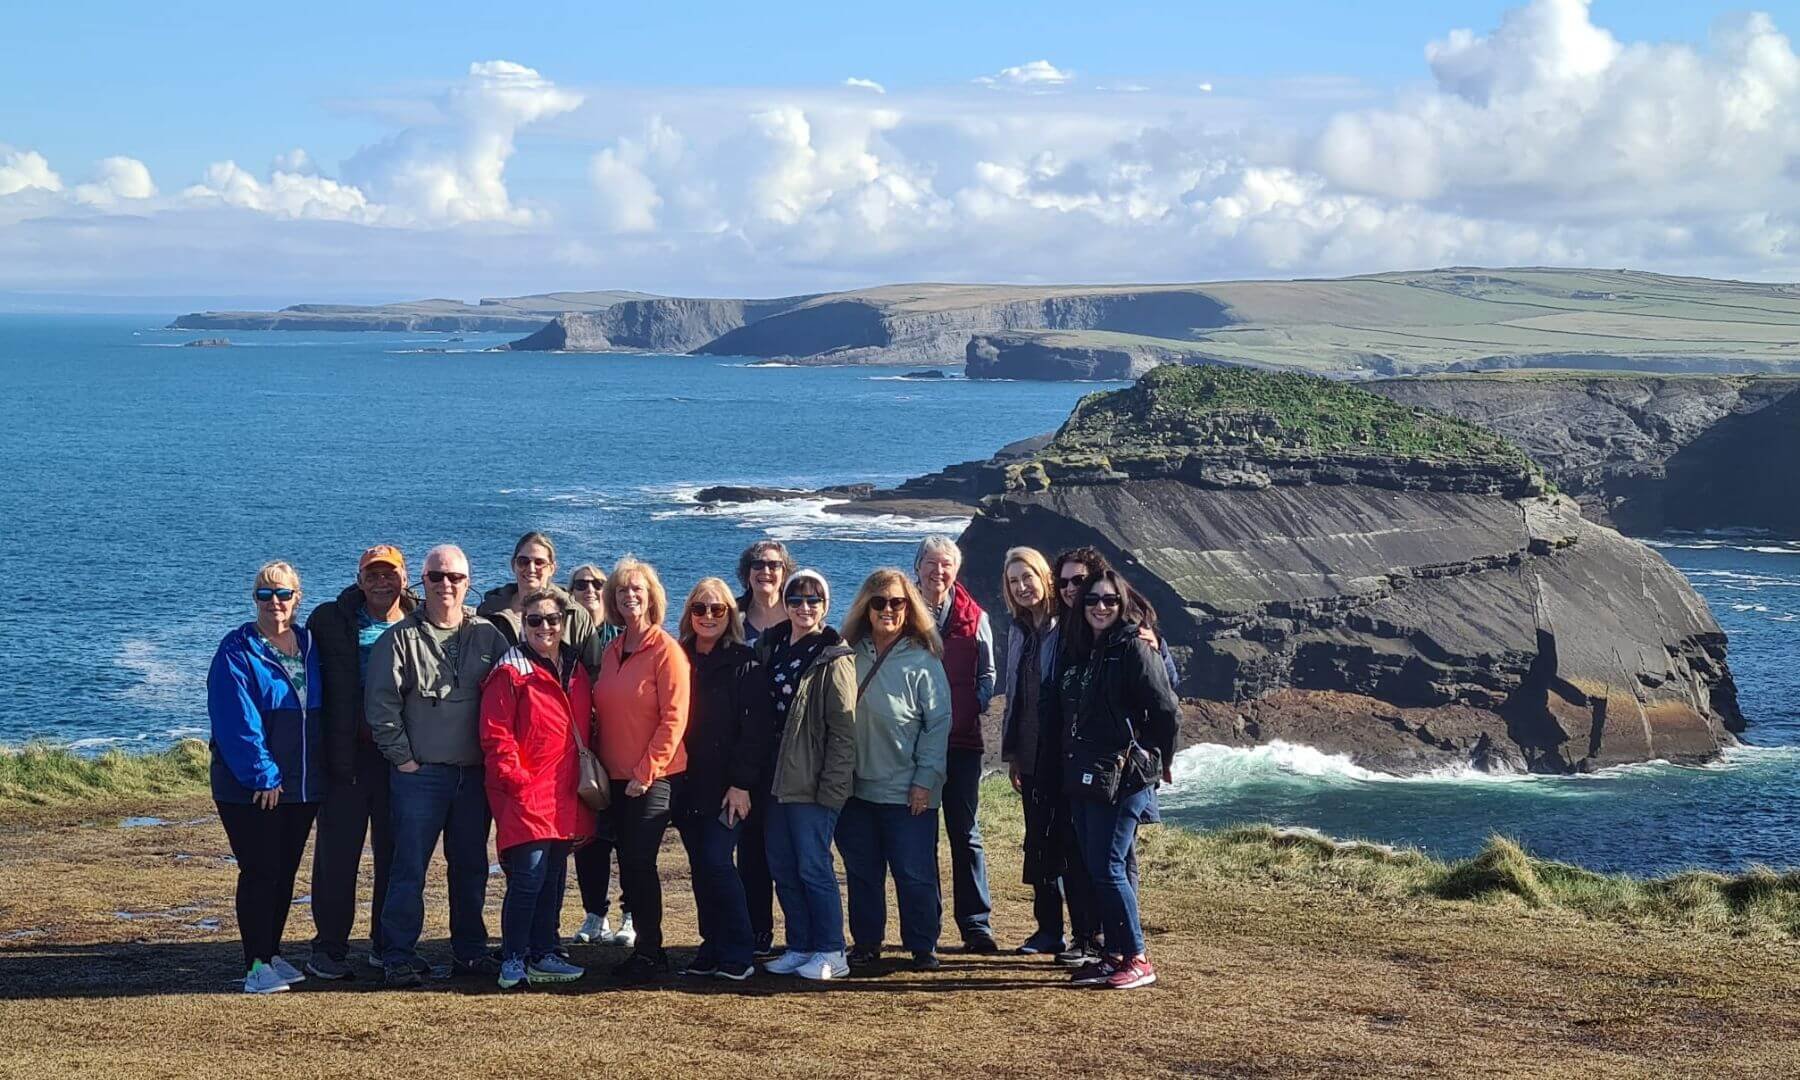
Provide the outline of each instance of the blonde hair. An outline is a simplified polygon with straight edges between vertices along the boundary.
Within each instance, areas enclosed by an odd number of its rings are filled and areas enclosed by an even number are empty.
[[[602,600],[605,623],[624,627],[625,621],[616,601],[617,590],[625,575],[636,575],[642,577],[648,593],[650,625],[660,626],[666,617],[667,598],[665,590],[653,566],[637,559],[634,555],[625,554],[616,562],[602,589]]]
[[[934,621],[928,614],[921,594],[908,575],[898,568],[884,567],[873,571],[860,588],[844,620],[842,634],[847,643],[856,644],[872,633],[869,609],[871,597],[897,583],[902,586],[908,603],[908,608],[900,633],[917,641],[933,655],[941,658],[943,650],[941,639]]]
[[[1057,613],[1057,593],[1054,578],[1045,556],[1035,548],[1021,546],[1008,549],[1004,556],[1001,583],[1003,600],[1010,614],[1020,622],[1034,622],[1041,626]],[[1023,608],[1014,598],[1007,578],[1011,565],[1016,562],[1024,564],[1039,579],[1041,598],[1036,608]]]
[[[301,591],[301,581],[299,573],[290,563],[280,560],[274,560],[265,564],[258,570],[253,583],[253,589],[264,587],[291,587],[297,592]],[[285,579],[281,584],[277,585],[277,578]]]
[[[706,577],[696,583],[684,603],[678,626],[678,638],[684,644],[691,644],[698,636],[692,622],[691,608],[695,601],[708,591],[716,593],[718,598],[728,609],[727,626],[722,639],[739,645],[745,641],[742,615],[735,602],[735,598],[726,582],[717,577]]]
[[[573,568],[569,574],[569,588],[572,592],[576,579],[586,572],[598,579],[603,583],[607,580],[608,576],[602,567],[592,563],[584,563]]]

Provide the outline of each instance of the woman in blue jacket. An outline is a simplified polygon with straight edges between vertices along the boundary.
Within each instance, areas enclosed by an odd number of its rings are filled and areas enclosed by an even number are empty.
[[[322,699],[319,664],[309,634],[295,623],[302,595],[298,573],[286,562],[270,562],[257,573],[253,588],[257,618],[228,634],[219,645],[208,675],[208,709],[211,727],[211,788],[238,867],[236,911],[246,962],[245,993],[275,993],[305,979],[303,974],[279,956],[296,874],[325,787],[326,772],[319,707]]]

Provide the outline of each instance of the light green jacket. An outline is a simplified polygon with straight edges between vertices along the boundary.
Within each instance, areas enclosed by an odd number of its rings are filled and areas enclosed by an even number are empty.
[[[907,804],[911,786],[928,789],[931,808],[939,807],[946,774],[948,743],[952,719],[950,693],[942,662],[915,639],[901,638],[858,696],[855,730],[856,762],[853,795],[861,800],[881,804]],[[871,639],[865,638],[855,646],[856,680],[860,686],[875,666],[876,652]]]

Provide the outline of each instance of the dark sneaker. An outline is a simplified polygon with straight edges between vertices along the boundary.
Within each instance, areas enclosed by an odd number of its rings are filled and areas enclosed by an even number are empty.
[[[1068,946],[1061,935],[1033,934],[1016,950],[1019,955],[1061,954]]]
[[[1071,985],[1079,987],[1092,987],[1105,986],[1109,981],[1117,969],[1111,959],[1101,959],[1085,964],[1074,972],[1071,978]]]
[[[1091,942],[1077,939],[1066,949],[1057,954],[1056,963],[1072,967],[1078,967],[1091,961],[1098,960],[1101,955],[1097,947]]]
[[[847,961],[851,967],[866,967],[878,963],[880,959],[880,950],[858,946],[851,949],[847,955]]]
[[[355,978],[351,967],[343,960],[321,953],[314,953],[305,964],[305,972],[311,976],[327,981],[336,981]]]
[[[641,984],[655,980],[670,969],[666,956],[654,956],[644,953],[634,952],[630,957],[612,968],[610,974],[616,979],[629,984]]]
[[[966,935],[964,939],[963,952],[971,954],[994,954],[999,952],[998,943],[991,933],[978,933]]]
[[[1134,989],[1154,984],[1156,980],[1156,973],[1146,957],[1138,956],[1116,968],[1105,983],[1106,989],[1125,990]]]
[[[773,942],[773,932],[756,935],[752,960],[759,963],[773,960],[787,950],[776,948]]]
[[[910,969],[915,972],[930,972],[940,970],[943,965],[935,953],[922,953],[914,956],[910,964]]]
[[[423,979],[420,973],[411,966],[384,966],[383,983],[384,987],[392,989],[415,988],[422,986]]]
[[[454,960],[451,969],[452,976],[461,977],[474,977],[497,978],[501,971],[502,961],[498,954],[488,953],[471,960]]]
[[[747,980],[756,972],[755,964],[745,964],[741,966],[735,966],[729,963],[722,963],[713,973],[715,977],[736,982],[742,982]]]
[[[679,972],[684,976],[701,977],[710,977],[719,973],[719,966],[717,962],[710,958],[697,955]]]

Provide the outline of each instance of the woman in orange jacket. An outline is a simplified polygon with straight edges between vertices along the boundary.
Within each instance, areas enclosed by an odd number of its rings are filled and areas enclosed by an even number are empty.
[[[682,782],[687,765],[683,742],[688,720],[691,667],[679,643],[661,627],[666,613],[666,593],[653,567],[628,555],[619,560],[603,588],[604,617],[623,631],[605,649],[592,694],[598,737],[598,756],[612,780],[611,817],[619,854],[622,893],[630,896],[637,938],[634,954],[614,969],[613,974],[629,982],[646,982],[669,969],[661,932],[662,898],[656,858],[672,816],[673,786]]]

